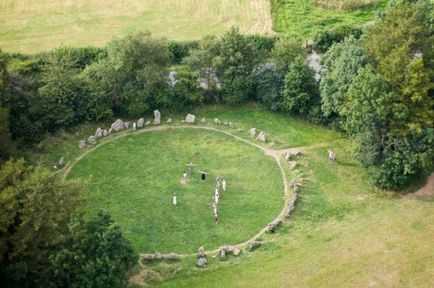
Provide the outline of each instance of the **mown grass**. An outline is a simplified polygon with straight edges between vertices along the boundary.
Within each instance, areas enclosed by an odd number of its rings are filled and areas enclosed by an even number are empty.
[[[119,37],[135,31],[149,30],[156,36],[176,40],[191,40],[198,39],[205,35],[212,34],[220,35],[233,26],[238,26],[243,33],[253,33],[270,34],[272,22],[270,12],[270,4],[268,0],[260,0],[246,1],[242,0],[232,1],[208,0],[156,0],[136,1],[80,0],[76,1],[14,0],[2,0],[0,6],[0,46],[7,51],[16,51],[29,53],[40,52],[62,46],[103,46],[114,37]]]
[[[289,220],[274,234],[263,236],[264,245],[254,252],[246,252],[240,257],[222,261],[210,256],[208,266],[205,270],[194,269],[196,258],[188,258],[170,265],[174,265],[176,272],[166,274],[167,267],[161,271],[160,264],[145,264],[153,271],[144,281],[153,286],[172,287],[434,287],[434,254],[432,248],[434,236],[434,201],[427,199],[409,199],[390,192],[375,189],[366,177],[364,169],[351,157],[350,144],[341,134],[285,115],[272,113],[255,105],[248,105],[240,108],[218,107],[203,107],[192,111],[199,119],[205,116],[209,122],[214,116],[224,121],[231,121],[243,129],[238,135],[248,138],[248,128],[255,127],[266,131],[277,147],[287,147],[304,146],[306,152],[297,162],[297,169],[303,172],[305,179],[296,208]],[[69,152],[70,157],[83,153],[77,147],[77,139],[87,136],[96,129],[88,125],[70,135],[51,137],[41,144],[39,158],[41,163],[48,163]],[[338,154],[338,165],[332,165],[328,162],[326,152],[330,148]],[[173,116],[177,124],[184,113],[169,115],[163,111],[163,119]]]
[[[175,276],[167,280],[153,283],[157,287],[357,287],[432,287],[434,283],[434,255],[432,248],[434,213],[432,214],[433,204],[425,201],[411,200],[375,190],[365,178],[363,169],[350,158],[347,141],[342,140],[329,147],[337,152],[339,165],[330,165],[322,148],[314,148],[300,160],[300,167],[309,175],[309,179],[302,188],[297,208],[289,220],[277,233],[266,239],[265,244],[257,251],[245,254],[241,259],[234,259],[223,263],[213,262],[209,268],[201,271],[193,271],[186,267]]]
[[[329,29],[344,25],[360,26],[370,21],[374,20],[377,11],[384,9],[388,0],[380,0],[373,4],[362,8],[349,11],[340,11],[325,9],[315,6],[315,4],[309,0],[272,0],[273,29],[277,32],[300,36],[311,40],[317,31]]]
[[[254,147],[217,132],[186,128],[184,129],[171,129],[167,131],[132,134],[101,146],[76,164],[68,176],[72,178],[88,179],[90,186],[85,198],[91,202],[87,210],[91,215],[103,210],[109,212],[121,227],[138,252],[194,252],[201,244],[210,249],[226,243],[232,244],[242,242],[255,234],[278,215],[283,205],[283,185],[279,169],[273,159]],[[218,175],[225,178],[228,184],[228,191],[222,193],[219,208],[219,225],[214,223],[212,206],[215,179]],[[199,169],[210,172],[206,181],[201,181],[199,172],[189,177],[188,184],[180,184],[181,175],[190,161],[197,164]],[[179,203],[175,208],[172,204],[172,195],[176,192]]]

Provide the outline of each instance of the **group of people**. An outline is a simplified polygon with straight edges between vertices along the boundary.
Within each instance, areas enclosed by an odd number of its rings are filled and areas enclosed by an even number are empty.
[[[219,219],[218,206],[220,198],[219,188],[226,192],[226,190],[227,184],[225,179],[221,179],[218,175],[216,178],[216,184],[214,192],[212,207],[213,207],[213,213],[215,222],[217,225]],[[196,165],[191,162],[185,166],[188,166],[188,170],[189,174],[193,174],[194,173],[194,169]],[[210,173],[203,171],[198,170],[200,171],[201,177],[202,180],[206,180],[206,175]],[[177,204],[177,197],[175,192],[172,199],[172,203],[175,207]],[[186,183],[188,175],[186,171],[184,171],[182,175],[182,180]]]
[[[214,219],[216,224],[218,224],[219,215],[218,211],[218,207],[220,196],[219,191],[220,187],[223,191],[226,191],[226,181],[225,179],[221,179],[218,175],[216,178],[216,185],[214,193],[213,200],[214,200],[212,204],[213,210]]]

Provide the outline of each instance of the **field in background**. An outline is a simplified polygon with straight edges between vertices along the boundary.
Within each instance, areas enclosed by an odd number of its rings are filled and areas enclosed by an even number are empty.
[[[339,2],[348,2],[346,5],[350,5],[348,1],[331,1],[309,0],[271,0],[272,6],[273,28],[276,32],[300,36],[310,40],[318,30],[328,29],[343,25],[350,25],[359,26],[375,19],[376,12],[384,8],[388,0],[379,0],[374,3],[363,8],[349,11],[337,11],[339,8]],[[319,7],[314,4],[320,5],[320,2],[326,2],[330,5],[329,9],[324,9]],[[354,0],[353,2],[364,1],[360,0]]]
[[[269,0],[158,0],[130,1],[86,0],[66,1],[56,0],[52,1],[40,0],[1,0],[0,5],[0,47],[7,51],[16,51],[30,53],[39,52],[61,46],[102,46],[114,37],[121,36],[139,30],[149,30],[156,36],[177,40],[185,40],[198,39],[207,34],[222,34],[232,26],[238,26],[242,32],[268,34],[272,33],[272,23]]]
[[[313,3],[319,7],[327,9],[331,9],[340,11],[345,10],[350,11],[348,10],[353,10],[361,8],[366,6],[375,4],[379,2],[381,0],[311,0],[312,2]]]

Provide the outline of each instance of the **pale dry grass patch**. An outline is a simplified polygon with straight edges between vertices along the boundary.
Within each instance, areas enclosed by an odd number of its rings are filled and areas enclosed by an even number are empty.
[[[239,27],[241,32],[246,33],[272,34],[272,24],[270,2],[266,0],[223,0],[152,0],[138,1],[78,0],[74,1],[16,0],[5,0],[0,2],[0,47],[8,51],[31,52],[37,52],[61,46],[103,46],[114,37],[118,37],[135,31],[148,30],[156,36],[176,40],[191,40],[198,39],[208,34],[215,34],[220,35],[233,26]]]

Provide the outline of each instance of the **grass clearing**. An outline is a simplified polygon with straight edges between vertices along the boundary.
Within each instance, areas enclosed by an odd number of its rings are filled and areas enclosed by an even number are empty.
[[[310,0],[271,0],[272,5],[273,29],[277,32],[304,37],[310,39],[314,36],[317,31],[334,28],[343,25],[350,25],[359,26],[373,20],[378,10],[383,10],[388,0],[380,0],[365,7],[349,11],[339,11],[326,9],[318,7]]]
[[[101,146],[86,156],[75,165],[68,176],[74,178],[89,179],[90,187],[86,197],[91,203],[87,212],[92,215],[101,210],[107,210],[123,230],[138,252],[161,252],[192,253],[202,244],[209,249],[218,248],[222,243],[235,244],[246,240],[258,232],[280,213],[283,203],[283,188],[281,174],[275,161],[256,148],[221,133],[197,129],[186,128],[127,135]],[[220,191],[221,199],[219,203],[219,225],[214,224],[212,205],[216,176],[224,177],[228,184],[228,191]],[[187,170],[185,164],[193,161],[199,168],[210,173],[205,181],[201,180],[199,172],[188,178],[188,184],[180,184],[182,172]],[[176,207],[171,203],[174,191],[177,195],[178,203]]]
[[[253,33],[268,34],[272,33],[272,22],[270,12],[270,4],[268,0],[235,0],[231,1],[211,0],[155,0],[137,1],[79,0],[75,1],[15,0],[2,0],[0,4],[0,47],[7,51],[17,51],[27,53],[40,52],[62,46],[103,46],[114,37],[120,37],[132,32],[148,30],[155,36],[176,40],[193,40],[209,34],[221,35],[232,26],[238,26],[243,33]]]
[[[205,270],[194,269],[196,258],[187,258],[175,263],[173,270],[156,263],[145,265],[149,270],[144,283],[158,287],[351,287],[434,287],[434,253],[432,247],[434,236],[434,202],[432,198],[412,199],[389,192],[376,190],[367,180],[364,169],[351,157],[349,142],[339,133],[284,115],[269,112],[254,104],[236,108],[214,106],[199,108],[192,112],[199,118],[204,117],[209,121],[215,117],[223,121],[232,121],[236,126],[245,129],[237,135],[248,138],[248,129],[255,127],[268,133],[276,148],[304,146],[306,152],[297,165],[307,179],[302,188],[296,208],[292,216],[273,234],[263,236],[263,246],[254,252],[246,252],[237,258],[231,257],[225,262],[209,256],[209,266]],[[70,136],[48,138],[40,147],[41,163],[49,163],[67,154],[66,162],[81,152],[77,147],[77,141],[93,133],[96,127],[87,126]],[[328,163],[326,151],[329,147],[338,155],[338,166]],[[187,113],[169,115],[162,111],[163,119],[173,116],[175,124]]]

